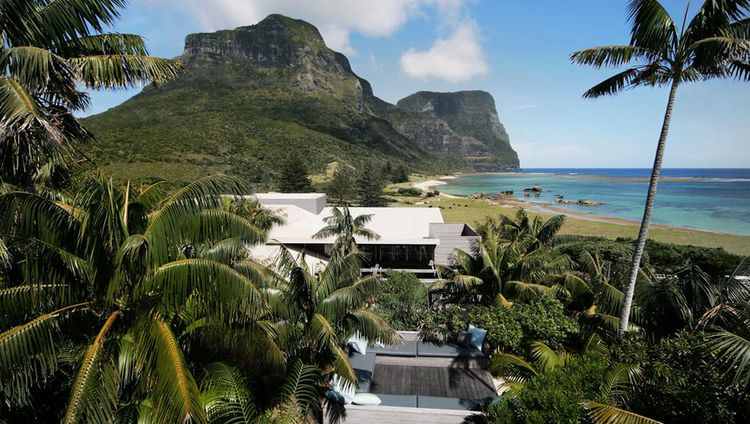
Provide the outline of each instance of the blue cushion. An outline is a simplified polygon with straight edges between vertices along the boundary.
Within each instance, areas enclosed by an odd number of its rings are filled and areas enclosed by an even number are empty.
[[[382,400],[381,406],[400,407],[408,407],[417,408],[417,395],[403,395],[381,394],[376,395]]]
[[[482,329],[469,324],[468,332],[471,337],[469,338],[467,346],[475,349],[481,352],[484,341],[487,334],[487,330]]]
[[[417,341],[402,341],[402,342],[392,345],[381,347],[377,346],[368,348],[368,353],[375,353],[379,355],[389,356],[413,357],[417,356]]]
[[[418,396],[418,407],[421,408],[442,409],[457,410],[471,410],[472,406],[468,400],[456,398],[437,397],[427,396]]]

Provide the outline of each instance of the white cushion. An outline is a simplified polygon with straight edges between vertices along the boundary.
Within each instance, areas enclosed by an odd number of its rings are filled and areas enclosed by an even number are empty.
[[[356,405],[380,405],[382,401],[377,395],[370,393],[358,393],[353,397],[352,403]]]

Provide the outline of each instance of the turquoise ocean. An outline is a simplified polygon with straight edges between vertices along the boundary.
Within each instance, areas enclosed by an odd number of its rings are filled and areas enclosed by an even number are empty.
[[[646,195],[650,169],[557,169],[542,168],[538,169],[524,169],[519,173],[472,174],[445,181],[447,185],[440,186],[439,190],[448,194],[464,196],[479,192],[491,195],[503,191],[511,190],[515,199],[544,204],[578,212],[637,221],[641,219]],[[653,222],[665,225],[741,235],[750,235],[750,169],[671,169],[663,169],[658,187]],[[585,199],[604,203],[598,206],[585,206],[555,203],[556,196],[562,196],[567,202]],[[539,186],[542,190],[541,195],[525,197],[522,190]]]

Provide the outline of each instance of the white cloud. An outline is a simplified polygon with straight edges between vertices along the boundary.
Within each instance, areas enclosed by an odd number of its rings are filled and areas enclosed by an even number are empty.
[[[307,20],[318,27],[328,45],[335,50],[350,54],[355,53],[350,43],[350,34],[354,32],[373,37],[389,36],[397,30],[411,17],[419,15],[427,8],[434,8],[442,18],[451,19],[467,0],[209,0],[140,0],[150,4],[171,5],[198,20],[205,31],[212,31],[253,24],[272,13],[279,13],[295,18]]]
[[[419,79],[437,78],[453,83],[465,82],[477,76],[486,75],[489,71],[489,67],[485,59],[484,53],[479,42],[479,32],[476,23],[469,19],[465,19],[454,25],[453,30],[449,37],[436,40],[432,46],[426,51],[419,51],[412,49],[402,54],[400,62],[402,71],[408,76]]]

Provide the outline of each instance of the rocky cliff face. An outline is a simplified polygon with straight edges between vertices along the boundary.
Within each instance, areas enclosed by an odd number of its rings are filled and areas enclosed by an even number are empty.
[[[126,174],[185,180],[213,172],[236,174],[256,180],[273,179],[278,161],[294,151],[305,159],[312,169],[322,169],[333,160],[360,166],[372,166],[389,162],[424,172],[443,172],[451,170],[498,170],[517,165],[517,158],[501,158],[500,125],[492,106],[456,97],[452,104],[447,100],[406,101],[403,106],[392,105],[374,96],[370,84],[353,73],[346,57],[328,48],[318,30],[309,23],[279,15],[270,15],[258,24],[210,33],[191,34],[186,37],[182,60],[188,70],[175,81],[158,87],[151,87],[119,106],[99,115],[86,119],[86,124],[102,142],[93,147],[93,155],[103,163]],[[432,103],[432,110],[421,110]]]
[[[398,130],[408,134],[423,148],[430,151],[442,150],[449,155],[461,154],[471,161],[477,171],[487,171],[512,170],[519,167],[518,156],[511,146],[508,134],[499,120],[494,100],[489,93],[482,91],[462,91],[453,93],[419,92],[398,101],[397,108],[412,114],[397,125]],[[419,126],[416,122],[420,116],[428,116],[443,121]]]

